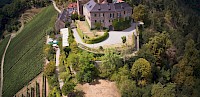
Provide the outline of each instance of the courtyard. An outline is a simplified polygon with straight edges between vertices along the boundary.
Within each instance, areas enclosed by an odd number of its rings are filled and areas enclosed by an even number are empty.
[[[77,43],[83,44],[83,45],[88,47],[91,48],[99,48],[101,46],[105,48],[110,47],[118,47],[123,45],[121,37],[124,36],[126,36],[127,42],[127,44],[133,44],[130,42],[134,42],[132,40],[133,32],[136,36],[136,23],[133,23],[130,28],[127,29],[122,31],[109,31],[108,34],[109,32],[109,37],[105,40],[99,43],[91,44],[87,44],[83,42],[76,29],[72,29],[73,33],[74,31],[74,36]]]

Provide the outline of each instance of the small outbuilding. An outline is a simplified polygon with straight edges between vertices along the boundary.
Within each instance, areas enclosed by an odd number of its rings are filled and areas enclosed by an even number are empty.
[[[64,29],[60,29],[60,33],[62,36],[62,46],[64,47],[69,46],[68,37],[69,33],[68,32],[68,28],[62,28]]]

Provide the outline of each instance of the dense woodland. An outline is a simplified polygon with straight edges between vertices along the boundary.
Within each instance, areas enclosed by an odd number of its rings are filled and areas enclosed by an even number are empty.
[[[1,0],[0,3],[0,38],[3,38],[3,34],[5,30],[9,32],[16,31],[18,30],[20,26],[20,22],[18,21],[20,16],[24,11],[33,7],[43,7],[49,4],[50,1],[46,0]]]

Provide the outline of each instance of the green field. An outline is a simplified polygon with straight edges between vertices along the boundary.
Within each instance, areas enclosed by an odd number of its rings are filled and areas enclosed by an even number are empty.
[[[28,84],[28,82],[36,76],[42,71],[44,62],[43,47],[45,43],[46,38],[45,37],[47,28],[48,29],[54,27],[54,24],[56,20],[57,13],[53,6],[50,6],[45,8],[28,23],[25,26],[22,32],[13,39],[12,40],[6,54],[4,68],[4,80],[3,93],[3,97],[10,97],[14,95],[17,92],[24,86]]]

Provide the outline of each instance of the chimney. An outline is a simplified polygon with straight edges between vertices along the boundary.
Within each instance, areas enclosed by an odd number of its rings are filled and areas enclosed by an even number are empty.
[[[108,2],[108,9],[111,10],[111,7]]]
[[[99,6],[98,10],[101,10],[101,5],[99,3]]]

